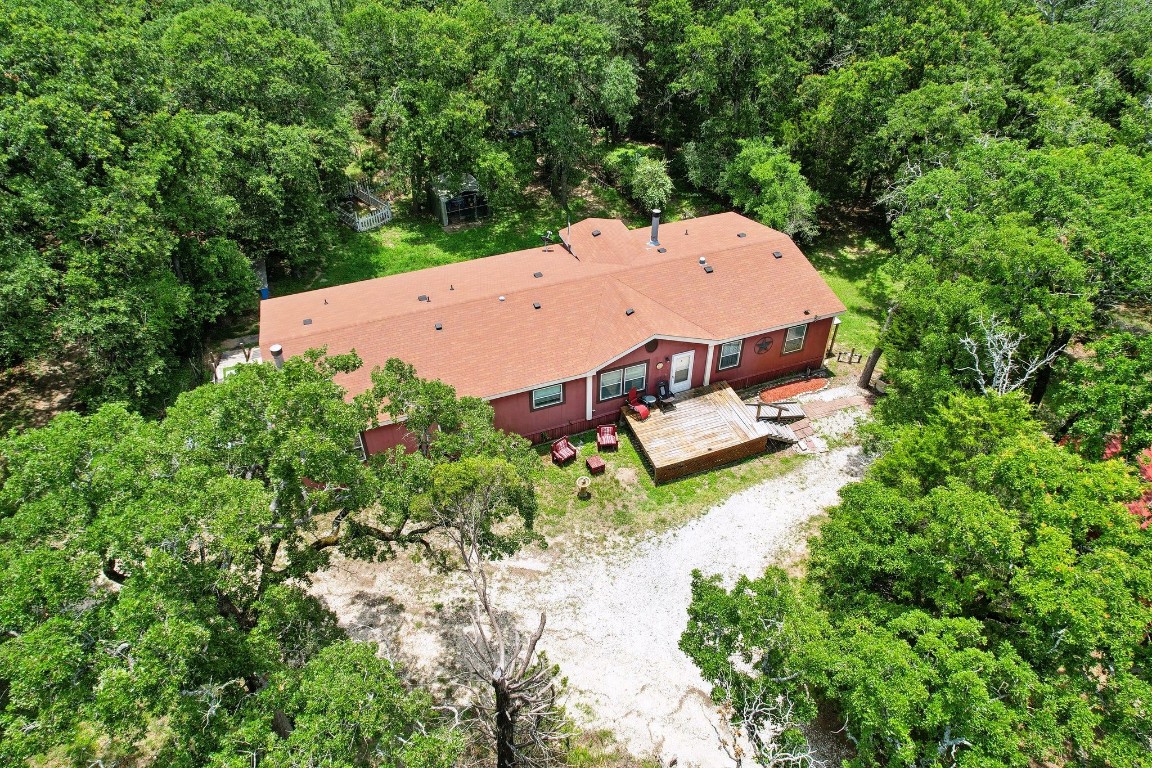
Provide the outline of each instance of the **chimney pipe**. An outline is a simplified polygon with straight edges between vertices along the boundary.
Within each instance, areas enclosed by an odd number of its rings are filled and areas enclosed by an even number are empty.
[[[283,368],[283,355],[282,346],[279,344],[273,344],[269,349],[277,369]]]
[[[652,209],[652,219],[651,238],[648,246],[659,246],[658,231],[660,222],[661,210],[659,209]]]

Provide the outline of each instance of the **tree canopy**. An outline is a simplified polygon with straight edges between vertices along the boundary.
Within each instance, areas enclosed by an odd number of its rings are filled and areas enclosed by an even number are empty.
[[[1088,461],[1051,443],[1018,396],[992,397],[955,396],[923,425],[904,427],[861,482],[850,485],[812,540],[809,579],[799,581],[774,568],[759,579],[741,578],[731,590],[696,573],[689,625],[680,644],[714,686],[714,697],[730,699],[737,720],[752,711],[747,703],[781,696],[795,703],[795,726],[812,719],[820,706],[829,708],[857,750],[852,765],[1030,765],[1047,762],[1092,766],[1152,764],[1147,745],[1152,734],[1144,705],[1152,691],[1147,678],[1151,540],[1125,505],[1141,493],[1140,482],[1125,463]]]
[[[416,377],[395,360],[388,367],[407,376],[393,388],[392,408],[417,412],[415,392],[436,388],[437,398],[422,401],[422,418],[437,425],[428,454],[392,452],[362,462],[356,436],[375,418],[380,402],[349,402],[331,375],[360,365],[355,355],[328,357],[314,351],[283,365],[247,365],[220,385],[206,386],[181,396],[162,421],[148,421],[118,405],[106,405],[89,416],[66,413],[49,425],[0,442],[0,629],[0,754],[7,763],[56,752],[77,761],[141,757],[172,765],[249,764],[255,753],[277,762],[306,754],[334,765],[451,765],[459,745],[433,710],[428,695],[410,691],[390,664],[376,659],[373,649],[348,644],[333,615],[306,590],[310,575],[326,565],[334,549],[353,557],[382,558],[413,545],[442,561],[452,554],[432,534],[454,524],[454,508],[482,488],[501,499],[476,511],[483,552],[490,556],[514,551],[532,533],[534,463],[523,439],[494,431],[490,413]]]

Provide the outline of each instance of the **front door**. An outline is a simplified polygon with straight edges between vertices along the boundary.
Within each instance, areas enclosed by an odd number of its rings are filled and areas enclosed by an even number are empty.
[[[694,351],[689,351],[672,355],[669,389],[673,394],[691,389],[692,369]]]

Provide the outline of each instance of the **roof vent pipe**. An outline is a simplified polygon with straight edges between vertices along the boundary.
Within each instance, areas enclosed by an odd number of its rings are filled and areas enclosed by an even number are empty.
[[[648,244],[650,246],[659,246],[658,233],[661,214],[661,209],[652,209],[652,219],[651,238]]]
[[[284,360],[283,359],[283,352],[281,344],[273,344],[269,349],[276,367],[278,369],[282,368]]]

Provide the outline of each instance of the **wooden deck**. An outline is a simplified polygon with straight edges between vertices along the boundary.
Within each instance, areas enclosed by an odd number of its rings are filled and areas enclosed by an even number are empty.
[[[662,411],[654,407],[648,420],[640,421],[630,409],[624,408],[626,422],[652,467],[656,484],[689,474],[709,469],[764,452],[769,439],[763,426],[756,423],[754,409],[746,406],[727,383],[718,383],[678,394],[673,404]]]

